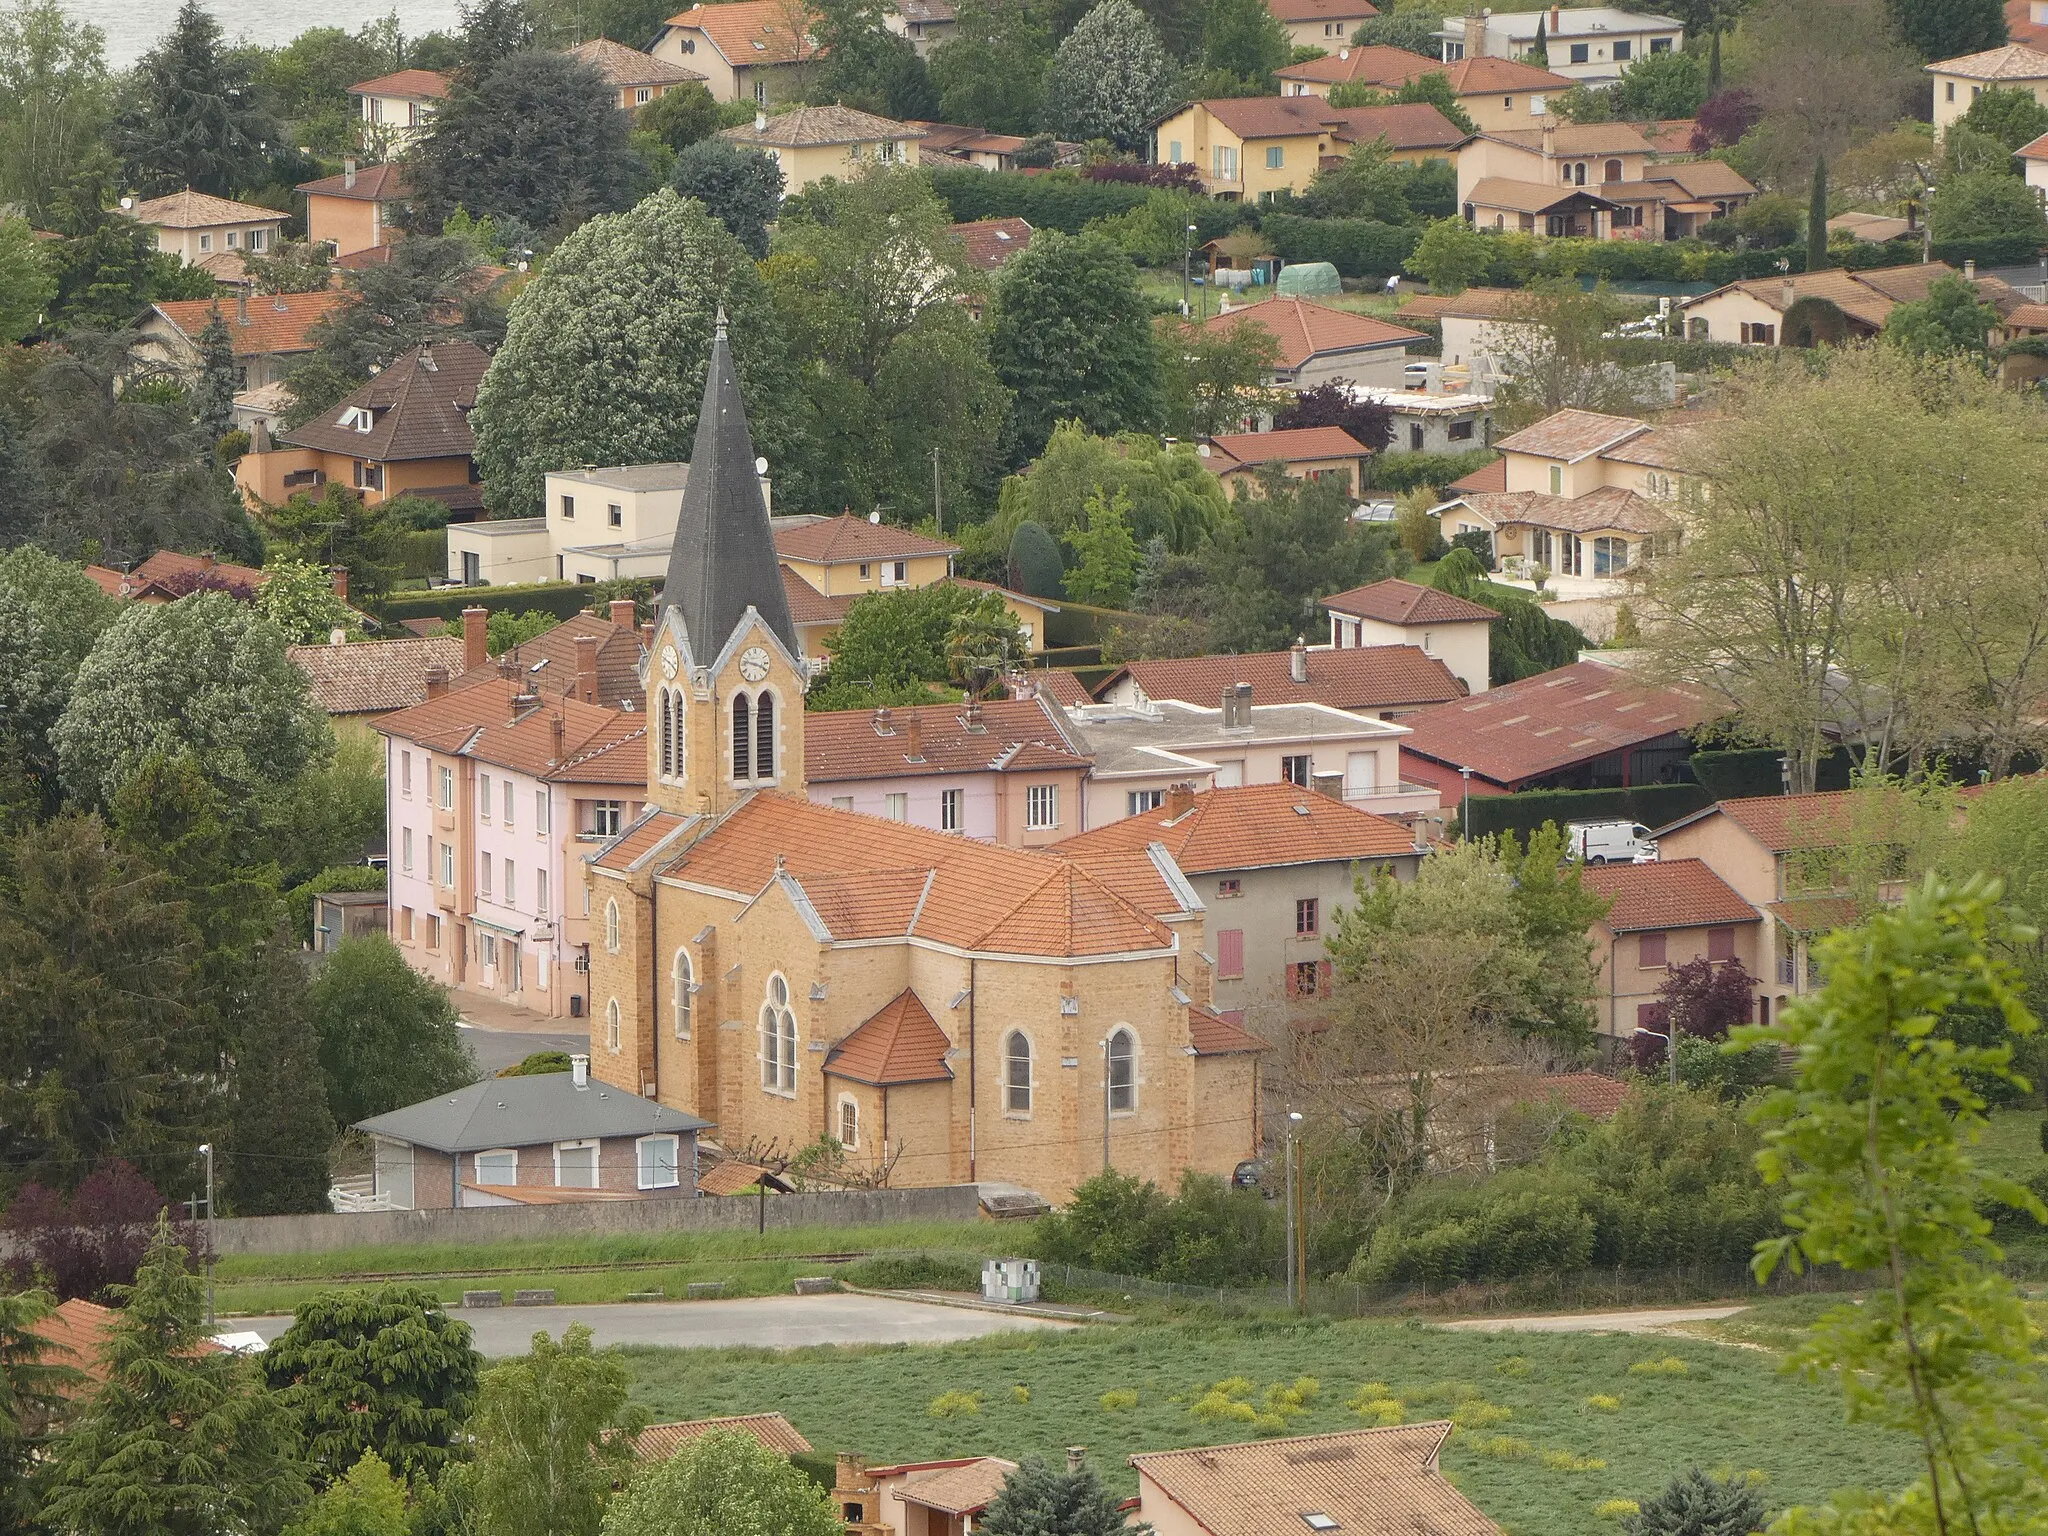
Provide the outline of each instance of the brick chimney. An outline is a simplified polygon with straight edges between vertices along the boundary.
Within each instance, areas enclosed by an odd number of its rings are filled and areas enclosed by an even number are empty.
[[[1485,11],[1475,6],[1468,11],[1463,20],[1466,58],[1482,57],[1486,50],[1486,42],[1488,19]]]
[[[597,662],[598,638],[591,635],[578,635],[575,640],[576,683],[575,696],[587,703],[596,703],[598,681]]]
[[[236,323],[240,326],[246,326],[250,323],[248,304],[248,291],[245,286],[237,289],[236,300]]]
[[[429,665],[425,672],[425,692],[428,699],[438,698],[446,693],[448,686],[448,672],[445,666],[437,663]]]
[[[562,714],[558,711],[553,714],[551,722],[551,764],[560,764],[564,758],[565,723]]]
[[[345,158],[343,164],[344,190],[352,190],[356,184],[358,167],[355,158]]]
[[[1193,808],[1195,792],[1191,783],[1185,781],[1170,785],[1164,800],[1164,808],[1167,821],[1173,821],[1188,813]]]
[[[462,610],[462,630],[464,646],[464,670],[473,670],[484,665],[487,659],[487,634],[488,610],[480,607],[473,607]]]
[[[1078,1472],[1084,1464],[1087,1450],[1086,1446],[1076,1445],[1066,1447],[1066,1462],[1069,1473]]]
[[[921,764],[925,759],[922,749],[920,712],[914,710],[907,716],[905,761]]]
[[[1293,681],[1299,685],[1308,682],[1308,655],[1304,637],[1298,636],[1290,652],[1290,674]]]
[[[346,567],[337,566],[331,569],[331,581],[335,596],[345,603],[349,597],[349,576]]]
[[[637,628],[636,604],[631,598],[611,600],[609,604],[609,616],[613,625],[630,633]]]

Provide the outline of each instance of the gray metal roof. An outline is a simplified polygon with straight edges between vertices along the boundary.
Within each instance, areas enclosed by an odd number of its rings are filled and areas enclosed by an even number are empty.
[[[439,1151],[457,1153],[591,1138],[689,1132],[708,1128],[712,1123],[593,1079],[579,1089],[568,1071],[543,1075],[487,1079],[464,1088],[355,1123],[358,1130]]]

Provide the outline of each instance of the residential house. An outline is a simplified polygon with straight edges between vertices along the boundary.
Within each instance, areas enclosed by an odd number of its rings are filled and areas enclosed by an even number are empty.
[[[1763,914],[1698,858],[1666,858],[1652,863],[1607,865],[1582,870],[1583,887],[1610,902],[1608,913],[1589,932],[1597,977],[1596,1030],[1611,1048],[1627,1041],[1640,1027],[1666,1033],[1659,993],[1671,969],[1703,959],[1716,964],[1738,962],[1750,976],[1768,981],[1769,963]]]
[[[1339,84],[1363,85],[1391,92],[1425,74],[1445,72],[1442,61],[1393,46],[1374,45],[1370,46],[1343,46],[1326,50],[1322,57],[1282,67],[1276,74],[1281,96],[1315,96],[1326,100],[1333,86]]]
[[[1611,219],[1611,233],[1616,239],[1671,240],[1693,237],[1710,221],[1732,216],[1756,196],[1759,190],[1724,161],[1701,159],[1652,164],[1640,180],[1601,185],[1600,195],[1617,207]]]
[[[870,163],[917,165],[922,129],[840,105],[797,107],[773,117],[758,113],[752,125],[723,129],[720,136],[734,143],[762,150],[782,167],[785,196],[826,178],[849,179]]]
[[[372,1209],[428,1210],[632,1199],[695,1198],[696,1139],[710,1122],[590,1078],[587,1056],[577,1054],[568,1073],[486,1078],[480,1082],[354,1124],[371,1140],[374,1159]]]
[[[1385,140],[1394,163],[1419,164],[1447,161],[1467,136],[1430,103],[1338,109],[1316,96],[1233,98],[1193,102],[1165,116],[1153,127],[1153,159],[1160,164],[1194,164],[1208,195],[1227,201],[1268,202],[1285,194],[1303,192],[1319,169],[1360,145]]]
[[[1382,406],[1392,416],[1392,434],[1382,453],[1462,453],[1488,445],[1492,431],[1492,377],[1487,371],[1443,365],[1440,360],[1427,360],[1419,378],[1398,388],[1382,385],[1350,384],[1349,391],[1353,399]],[[1471,384],[1474,371],[1483,374],[1479,385]]]
[[[462,611],[464,658],[460,670],[450,675],[450,687],[458,689],[503,678],[510,667],[520,677],[527,692],[565,696],[614,710],[636,709],[643,691],[639,675],[645,658],[645,634],[636,624],[636,606],[631,599],[611,599],[605,613],[580,612],[494,659],[486,656],[487,611],[478,607]]]
[[[476,519],[483,511],[481,489],[472,456],[474,443],[467,417],[490,357],[470,342],[439,342],[405,354],[320,416],[271,439],[260,429],[235,469],[235,481],[247,499],[277,505],[299,490],[314,491],[331,480],[350,485],[371,505],[401,495],[420,496],[443,502],[457,519]]]
[[[1684,481],[1684,429],[1586,411],[1566,409],[1498,442],[1506,490],[1463,493],[1432,510],[1446,539],[1477,530],[1488,533],[1501,578],[1516,585],[1532,581],[1539,567],[1548,586],[1565,596],[1611,595],[1632,568],[1680,536],[1673,505]]]
[[[2048,53],[2048,0],[2006,0],[2004,7],[2009,41],[2027,46],[2043,53]]]
[[[1530,789],[1599,789],[1676,782],[1694,751],[1687,733],[1726,714],[1726,704],[1700,690],[1644,684],[1613,663],[1585,660],[1488,690],[1486,694],[1425,709],[1403,719],[1411,733],[1402,743],[1403,778],[1438,785],[1447,804],[1464,795],[1499,795]]]
[[[1365,462],[1371,452],[1338,426],[1218,434],[1198,444],[1197,451],[1205,468],[1218,477],[1227,492],[1236,495],[1239,487],[1256,488],[1261,470],[1276,465],[1291,479],[1317,480],[1340,475],[1354,492],[1363,484]]]
[[[1525,322],[1519,319],[1530,298],[1525,290],[1474,286],[1452,295],[1421,294],[1405,301],[1396,312],[1395,320],[1407,323],[1434,321],[1441,330],[1441,361],[1447,371],[1455,368],[1490,379],[1488,364],[1498,349],[1498,340],[1503,332]]]
[[[1831,240],[1836,234],[1845,234],[1859,241],[1879,244],[1902,238],[1917,232],[1914,221],[1910,218],[1856,211],[1851,211],[1828,219],[1827,226]],[[2030,144],[2015,152],[2024,159],[2034,145]],[[2048,146],[2048,134],[2033,143]]]
[[[949,0],[891,0],[883,15],[883,21],[888,30],[909,40],[920,57],[926,57],[933,46],[952,37],[958,29],[957,7]]]
[[[1448,592],[1391,577],[1320,600],[1330,619],[1330,648],[1338,650],[1385,646],[1417,646],[1426,655],[1439,657],[1473,697],[1490,688],[1490,629],[1501,617],[1494,610]]]
[[[2048,106],[2048,51],[2016,41],[1986,51],[1929,63],[1923,68],[1933,79],[1933,121],[1937,135],[1967,113],[1972,103],[1988,88],[2024,91],[2040,103]]]
[[[2026,184],[2044,195],[2048,195],[2048,134],[2043,134],[2020,148],[2016,153],[2022,164],[2023,174]],[[2044,5],[2048,5],[2048,0],[2043,0]]]
[[[367,146],[399,153],[409,148],[423,135],[453,85],[449,74],[425,69],[406,69],[349,86],[348,94],[357,99],[362,138]]]
[[[359,168],[353,159],[348,159],[341,174],[300,184],[295,189],[306,197],[308,241],[326,245],[336,258],[389,246],[402,236],[402,215],[411,195],[400,166],[388,162]]]
[[[634,1447],[637,1458],[644,1463],[664,1461],[683,1447],[715,1429],[751,1436],[767,1449],[788,1457],[812,1452],[813,1446],[781,1413],[768,1412],[649,1425],[634,1435]]]
[[[2001,315],[1999,323],[1991,329],[1987,339],[1992,349],[2001,349],[2005,343],[2019,338],[2048,336],[2048,304],[2025,302]],[[2018,385],[2048,376],[2048,358],[2023,350],[2010,350],[1998,361],[1999,377],[2005,384]]]
[[[721,4],[698,5],[669,18],[648,51],[657,59],[700,72],[713,97],[722,102],[748,100],[764,106],[800,96],[807,85],[819,47],[813,35],[819,19],[801,0],[729,0]]]
[[[1500,1536],[1500,1530],[1442,1475],[1438,1456],[1454,1425],[1445,1420],[1135,1455],[1129,1459],[1139,1478],[1134,1519],[1149,1523],[1158,1536],[1296,1536],[1302,1531],[1360,1536]]]
[[[337,724],[360,725],[425,702],[429,670],[439,667],[444,677],[451,677],[463,668],[464,642],[460,637],[441,635],[289,647],[287,654],[306,676],[312,698]]]
[[[1465,143],[1458,152],[1458,199],[1464,218],[1476,227],[1564,236],[1665,240],[1694,234],[1704,222],[1731,214],[1756,195],[1758,189],[1721,162],[1689,160],[1665,163],[1638,127],[1624,123],[1562,124],[1546,119],[1539,128],[1485,130]]]
[[[1128,705],[1170,700],[1203,706],[1246,683],[1264,703],[1315,703],[1384,720],[1400,720],[1417,710],[1465,697],[1465,688],[1445,662],[1412,645],[1364,647],[1343,650],[1307,646],[1298,640],[1292,650],[1128,662],[1114,669],[1093,691],[1098,702]]]
[[[1444,61],[1450,63],[1484,54],[1526,61],[1542,26],[1546,58],[1544,68],[1574,82],[1596,86],[1614,83],[1634,60],[1678,49],[1684,42],[1683,22],[1663,15],[1632,13],[1608,7],[1553,8],[1500,14],[1475,6],[1462,17],[1451,17],[1437,34]]]
[[[1340,380],[1370,385],[1401,386],[1410,343],[1424,339],[1421,333],[1372,317],[1292,297],[1274,297],[1211,317],[1204,325],[1211,334],[1222,335],[1248,323],[1263,326],[1277,342],[1277,356],[1270,381],[1277,386],[1301,390]]]
[[[1012,258],[1028,247],[1035,231],[1029,223],[1020,217],[1008,216],[953,224],[950,232],[962,243],[968,265],[982,272],[997,272]]]
[[[270,251],[279,239],[287,215],[276,209],[216,197],[188,189],[176,193],[134,202],[124,200],[121,212],[152,232],[158,250],[175,256],[186,264],[215,270],[209,259],[230,254],[234,261],[213,275],[241,282],[240,258],[246,254],[262,255]]]
[[[1734,282],[1681,304],[1688,339],[1756,345],[1781,345],[1784,315],[1798,301],[1811,298],[1827,301],[1840,311],[1853,337],[1875,336],[1897,304],[1923,300],[1934,280],[1959,274],[1948,263],[1936,261],[1906,266],[1868,269],[1852,273],[1837,269]],[[1960,275],[1977,289],[1980,298],[2005,316],[2026,300],[2016,289],[1995,275],[1978,275],[1974,262],[1965,262]]]
[[[1286,30],[1295,47],[1321,48],[1327,51],[1344,45],[1361,24],[1379,14],[1379,9],[1368,0],[1268,0],[1268,7]]]
[[[919,143],[920,162],[948,168],[973,168],[994,171],[1017,170],[1014,157],[1030,143],[1029,139],[1017,135],[994,133],[980,127],[911,119],[908,125],[922,131],[925,136]]]
[[[317,322],[347,301],[347,295],[335,290],[255,296],[240,288],[229,302],[213,299],[166,301],[150,305],[138,324],[138,355],[171,370],[188,389],[197,387],[206,366],[199,339],[216,314],[227,328],[235,368],[236,425],[248,430],[262,411],[245,404],[242,397],[280,385],[286,373],[317,349],[309,333]]]
[[[1018,1464],[995,1457],[974,1457],[904,1463],[870,1467],[862,1456],[840,1453],[831,1500],[842,1516],[846,1536],[971,1536],[983,1512],[1003,1488]]]
[[[1179,785],[1156,807],[1064,841],[1054,850],[1082,867],[1103,871],[1161,848],[1189,882],[1205,911],[1201,950],[1214,968],[1213,1014],[1226,1026],[1238,1026],[1285,999],[1327,997],[1331,987],[1327,948],[1338,907],[1355,903],[1358,882],[1385,873],[1411,879],[1423,855],[1414,833],[1397,822],[1292,783],[1195,791]],[[1257,1050],[1264,1044],[1254,1035],[1238,1048]]]
[[[922,587],[951,576],[958,545],[895,526],[848,515],[786,519],[774,532],[774,550],[782,563],[824,597],[857,596],[867,592]]]
[[[1482,132],[1541,125],[1549,96],[1570,89],[1575,82],[1540,66],[1489,55],[1470,57],[1449,64],[1389,47],[1340,50],[1338,54],[1277,70],[1281,94],[1326,96],[1337,83],[1360,83],[1391,90],[1430,73],[1444,75],[1459,106]]]
[[[614,94],[617,107],[630,112],[655,100],[677,85],[706,82],[706,74],[600,36],[566,50],[570,55],[594,66]]]
[[[211,552],[189,554],[159,549],[127,573],[88,563],[84,572],[110,596],[141,602],[171,602],[199,590],[222,591],[242,600],[250,600],[268,579],[267,571],[220,560]]]

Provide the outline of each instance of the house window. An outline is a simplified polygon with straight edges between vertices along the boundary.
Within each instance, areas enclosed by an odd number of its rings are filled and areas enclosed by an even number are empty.
[[[1735,959],[1735,931],[1733,927],[1717,927],[1708,929],[1708,939],[1707,958],[1711,961],[1727,961]]]
[[[503,781],[503,798],[502,817],[504,826],[510,830],[514,824],[514,785],[509,778]]]
[[[441,921],[437,914],[428,914],[425,919],[426,934],[425,943],[428,950],[438,950],[440,946],[441,932]]]
[[[1287,992],[1290,997],[1304,999],[1326,997],[1328,990],[1329,961],[1302,961],[1291,963],[1287,969]]]
[[[1590,45],[1581,43],[1569,44],[1569,54],[1570,62],[1576,64],[1583,64],[1590,61]]]
[[[1164,790],[1158,789],[1131,791],[1127,793],[1127,814],[1133,816],[1162,808]]]
[[[898,822],[906,822],[908,818],[907,793],[893,792],[885,795],[885,814],[887,819]]]
[[[759,1018],[761,1080],[763,1089],[772,1093],[793,1095],[796,1087],[797,1032],[787,981],[779,972],[770,976]]]
[[[229,230],[225,232],[225,248],[231,250],[237,249],[239,244],[239,231]]]
[[[547,791],[538,788],[535,792],[535,822],[537,834],[544,836],[550,831],[549,805]]]
[[[1167,159],[1168,163],[1181,163],[1183,158],[1181,141],[1169,141]]]
[[[1244,974],[1244,935],[1242,929],[1219,930],[1217,937],[1217,975],[1219,979],[1241,979]]]
[[[618,954],[621,944],[621,933],[620,910],[617,902],[615,898],[607,900],[604,915],[604,941],[607,953]]]
[[[443,888],[452,890],[455,884],[455,862],[453,845],[444,841],[439,845],[440,853],[440,883]]]
[[[401,773],[400,777],[401,793],[405,798],[410,798],[412,794],[412,754],[408,751],[403,751],[401,755]]]
[[[474,1181],[481,1186],[513,1186],[517,1184],[517,1151],[510,1148],[476,1152],[474,1162]]]
[[[1649,49],[1652,54],[1669,53],[1673,48],[1674,40],[1668,36],[1650,39]]]
[[[635,105],[645,105],[653,99],[652,88],[643,86],[635,88]]]
[[[384,481],[382,464],[353,461],[353,482],[356,489],[382,490]]]
[[[414,833],[412,828],[408,827],[401,831],[402,871],[408,874],[412,872],[414,863]]]
[[[488,899],[492,893],[492,854],[483,852],[480,859],[480,879],[479,883],[481,894]]]
[[[1295,903],[1295,932],[1297,936],[1315,936],[1319,931],[1319,898],[1298,898]]]
[[[546,917],[550,909],[549,872],[545,869],[536,870],[535,881],[535,909],[539,916]]]
[[[1409,439],[1411,451],[1422,451],[1425,443],[1425,430],[1422,424],[1416,423],[1409,423]]]
[[[260,254],[267,250],[269,231],[259,229],[250,231],[249,238],[249,250]]]
[[[859,1108],[857,1103],[850,1095],[842,1095],[838,1101],[838,1140],[845,1150],[857,1150],[859,1143]]]
[[[1265,152],[1265,158],[1266,168],[1270,170],[1282,169],[1284,162],[1284,146],[1269,146]]]
[[[1032,1045],[1023,1031],[1013,1030],[1005,1037],[1003,1057],[1005,1104],[1006,1114],[1029,1115],[1033,1106]]]
[[[831,804],[834,809],[851,812],[854,808],[854,796],[836,796],[831,799]]]
[[[1311,754],[1292,754],[1281,757],[1282,780],[1299,788],[1309,788],[1311,783]]]
[[[1629,562],[1629,547],[1626,539],[1610,536],[1600,536],[1593,541],[1594,553],[1594,576],[1603,576],[1619,574],[1626,570]]]
[[[1212,166],[1212,178],[1223,181],[1234,181],[1238,179],[1238,149],[1232,146],[1217,145],[1213,147]]]
[[[554,1147],[556,1187],[598,1189],[598,1142],[592,1139],[556,1143]]]
[[[564,494],[560,498],[560,514],[564,520],[574,520],[575,514],[575,500],[572,495]]]
[[[198,236],[198,248],[203,252],[210,252],[212,248],[212,236],[207,233],[203,233]]]
[[[498,963],[498,942],[495,935],[484,933],[479,936],[479,959],[486,968],[494,970]]]
[[[1453,441],[1471,441],[1475,434],[1475,421],[1468,419],[1450,423],[1448,427],[1448,438]]]
[[[1775,323],[1762,323],[1742,322],[1740,326],[1740,339],[1742,343],[1762,345],[1775,345]]]
[[[940,806],[940,826],[942,831],[956,832],[961,830],[963,791],[956,788],[942,791]]]
[[[1660,969],[1666,966],[1668,935],[1660,932],[1642,934],[1639,939],[1639,969]]]
[[[1232,877],[1219,880],[1217,884],[1217,893],[1220,898],[1232,898],[1242,896],[1241,878]]]
[[[615,1054],[621,1050],[622,1036],[621,1009],[617,998],[608,1001],[606,1012],[606,1040],[608,1050]]]
[[[1137,1048],[1134,1034],[1129,1028],[1120,1026],[1110,1034],[1107,1047],[1108,1101],[1111,1114],[1128,1114],[1135,1111],[1137,1095]]]
[[[1051,830],[1057,825],[1056,809],[1057,805],[1056,785],[1031,785],[1027,792],[1027,830]]]
[[[439,805],[442,810],[454,810],[454,775],[451,767],[444,766],[439,769]]]
[[[1612,183],[1621,181],[1623,177],[1623,162],[1617,158],[1612,158],[1605,161],[1603,165],[1602,179],[1604,183]]]
[[[479,810],[481,819],[485,822],[491,821],[493,799],[492,794],[492,782],[488,773],[480,776]]]
[[[603,837],[616,836],[621,829],[623,816],[623,802],[617,801],[584,802],[589,808],[590,823],[589,830],[592,835]]]
[[[414,909],[408,906],[400,908],[398,916],[398,938],[407,942],[413,941],[415,930],[415,916]]]
[[[679,1040],[691,1039],[694,984],[692,964],[686,950],[678,948],[672,964],[672,1016],[674,1037]]]
[[[907,584],[907,561],[882,562],[880,576],[882,586],[887,587]]]
[[[1956,99],[1955,83],[1952,81],[1945,84],[1945,100],[1952,104]]]
[[[1562,495],[1562,465],[1552,464],[1549,468],[1549,490],[1551,495]]]
[[[503,863],[503,903],[507,906],[517,906],[516,890],[516,869],[514,861],[508,858]]]
[[[641,1137],[636,1141],[637,1163],[637,1186],[641,1189],[673,1188],[679,1185],[678,1160],[679,1138],[671,1134],[656,1134]]]
[[[623,523],[622,505],[618,504],[608,504],[607,508],[608,526],[613,527],[622,527]]]
[[[483,584],[481,570],[481,555],[474,551],[462,551],[461,556],[462,574],[461,581],[464,586],[475,586]]]
[[[1627,39],[1616,39],[1613,45],[1613,61],[1622,62],[1630,60],[1632,56],[1632,41]]]

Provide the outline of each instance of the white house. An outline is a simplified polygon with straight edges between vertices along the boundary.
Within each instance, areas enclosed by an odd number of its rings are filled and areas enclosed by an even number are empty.
[[[1441,659],[1474,696],[1490,687],[1490,631],[1501,615],[1478,603],[1416,583],[1390,578],[1322,599],[1330,618],[1330,645],[1334,650],[1393,645],[1418,646],[1427,654]]]
[[[1684,25],[1680,20],[1664,15],[1633,13],[1611,7],[1553,8],[1501,14],[1475,7],[1469,15],[1451,18],[1436,35],[1444,62],[1450,63],[1487,54],[1526,61],[1542,25],[1547,59],[1543,67],[1574,81],[1594,85],[1612,84],[1635,61],[1649,55],[1677,50],[1684,42]]]

